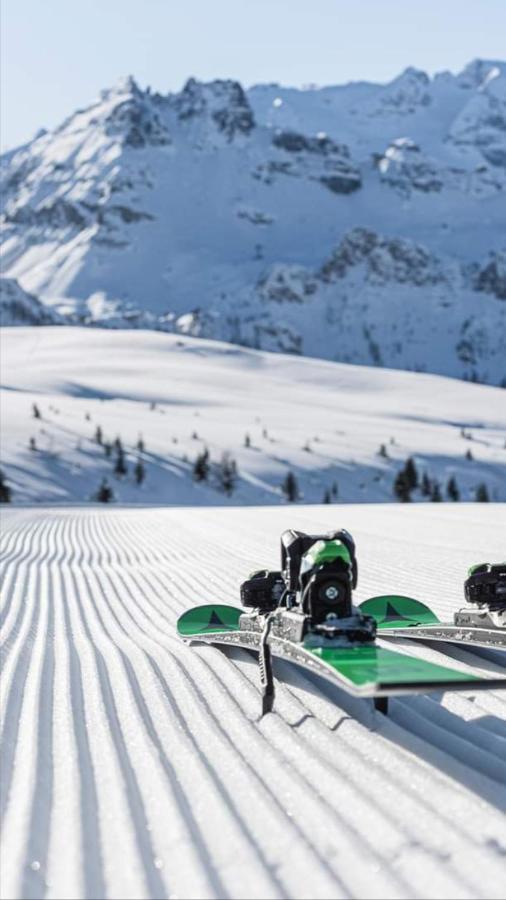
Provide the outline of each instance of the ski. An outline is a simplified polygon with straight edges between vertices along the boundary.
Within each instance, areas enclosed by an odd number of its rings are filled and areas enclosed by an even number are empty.
[[[387,602],[393,598],[373,598],[357,610],[352,603],[352,591],[357,586],[358,568],[354,539],[345,529],[321,535],[310,535],[289,528],[281,537],[281,571],[258,570],[241,585],[241,599],[244,609],[218,604],[208,604],[188,610],[177,621],[177,631],[182,640],[243,647],[258,654],[262,700],[262,715],[272,711],[275,697],[272,657],[284,659],[324,678],[354,697],[372,698],[377,709],[386,714],[390,696],[448,690],[452,691],[506,688],[506,677],[489,677],[473,674],[378,646],[376,639],[378,624],[382,633],[393,635],[400,621],[409,621],[411,626],[428,628],[439,622],[429,608],[405,597],[400,607]]]
[[[454,623],[442,622],[428,606],[412,598],[400,595],[384,595],[371,598],[360,604],[358,608],[363,614],[372,616],[375,620],[382,638],[400,639],[404,638],[437,641],[497,650],[506,650],[506,628],[498,626],[488,627],[477,623],[481,621],[490,622],[490,615],[485,611],[475,611],[462,610],[456,613]]]
[[[267,642],[272,656],[287,660],[326,679],[354,697],[377,699],[406,694],[426,693],[430,691],[506,688],[506,678],[487,678],[466,673],[371,644],[344,646],[320,645],[310,636],[303,642],[295,641],[286,636],[291,624],[287,619],[288,612],[281,610],[272,616]],[[265,616],[253,616],[236,607],[212,604],[191,608],[180,617],[177,624],[178,633],[187,643],[198,642],[240,647],[260,653],[265,620]],[[272,689],[264,709],[272,707]]]

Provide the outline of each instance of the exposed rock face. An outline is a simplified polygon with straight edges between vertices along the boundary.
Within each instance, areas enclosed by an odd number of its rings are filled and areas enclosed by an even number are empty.
[[[402,194],[409,196],[412,191],[431,192],[440,192],[444,185],[444,174],[436,162],[425,155],[417,144],[408,138],[398,138],[392,142],[378,162],[378,167],[383,180],[399,190]]]
[[[270,268],[267,273],[259,279],[257,286],[259,296],[264,302],[285,303],[295,303],[302,304],[315,293],[318,287],[317,278],[302,267],[277,264]]]
[[[237,82],[229,80],[217,80],[208,84],[204,84],[191,77],[186,83],[182,91],[174,100],[174,106],[181,121],[192,120],[198,118],[206,118],[211,120],[218,131],[222,133],[229,142],[238,134],[246,136],[251,132],[255,125],[254,117],[245,93],[241,85]]]
[[[479,270],[475,278],[475,286],[477,290],[493,294],[498,298],[502,300],[506,300],[506,249],[499,252],[491,254],[491,259],[484,267]]]
[[[157,111],[152,104],[146,97],[139,94],[135,94],[114,107],[106,122],[105,131],[109,136],[120,136],[125,145],[137,149],[149,146],[164,146],[171,143],[170,135],[167,127],[163,124]]]
[[[292,131],[279,131],[274,134],[272,145],[279,153],[277,157],[259,165],[253,173],[254,177],[268,184],[273,184],[277,175],[285,175],[317,181],[336,194],[347,194],[352,193],[361,187],[362,181],[359,168],[351,162],[349,149],[346,145],[336,143],[324,134],[311,137]]]
[[[433,285],[445,282],[446,276],[438,259],[423,247],[409,240],[398,238],[386,238],[370,230],[359,228],[349,232],[321,269],[321,277],[327,281],[344,278],[355,267],[363,267],[365,280],[373,284],[384,284],[392,280],[400,284]]]
[[[63,318],[42,303],[34,296],[23,290],[15,279],[0,277],[0,324],[4,326],[47,325],[64,324]]]
[[[371,115],[398,115],[407,116],[415,112],[418,107],[428,107],[432,102],[429,76],[423,71],[409,66],[400,76],[391,82],[380,96],[378,102],[370,105],[367,112]]]

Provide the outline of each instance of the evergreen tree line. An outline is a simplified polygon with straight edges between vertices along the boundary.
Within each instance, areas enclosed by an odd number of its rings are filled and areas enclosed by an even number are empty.
[[[98,424],[95,434],[95,440],[97,444],[103,448],[106,458],[113,460],[113,473],[119,479],[123,478],[128,475],[129,469],[124,448],[120,436],[116,437],[112,443],[104,440],[102,428]],[[99,502],[107,503],[112,502],[115,498],[114,490],[109,483],[108,478],[104,476],[95,495],[95,499]],[[146,470],[144,462],[140,454],[133,467],[132,471],[135,484],[139,486],[144,482],[146,475]],[[137,453],[142,454],[146,448],[142,437],[140,435],[136,445]]]
[[[399,502],[411,502],[413,491],[419,490],[422,496],[427,498],[432,502],[442,502],[446,500],[457,503],[461,498],[460,488],[454,475],[450,476],[443,491],[441,486],[437,479],[431,477],[425,472],[420,476],[413,458],[409,457],[402,468],[397,474],[393,483],[393,493]],[[476,487],[475,498],[476,502],[489,502],[490,498],[487,486],[483,481]]]

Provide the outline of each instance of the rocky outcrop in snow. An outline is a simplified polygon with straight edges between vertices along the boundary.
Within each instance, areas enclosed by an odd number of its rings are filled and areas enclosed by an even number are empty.
[[[480,269],[475,277],[475,286],[478,291],[483,291],[494,295],[501,300],[506,300],[506,249],[492,254],[490,260]]]
[[[215,130],[223,135],[229,143],[237,135],[247,136],[252,130],[255,124],[254,117],[246,95],[242,87],[238,82],[229,80],[216,80],[207,84],[198,81],[194,78],[190,78],[186,83],[181,93],[174,98],[173,105],[180,121],[185,122],[202,119],[207,125],[211,124]]]
[[[0,277],[0,325],[5,326],[50,325],[65,324],[65,319],[43,304],[34,296],[23,290],[15,279]]]

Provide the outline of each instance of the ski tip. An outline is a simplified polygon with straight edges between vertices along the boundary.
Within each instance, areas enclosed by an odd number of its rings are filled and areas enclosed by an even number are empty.
[[[360,613],[374,617],[380,630],[399,626],[408,627],[419,625],[438,624],[440,620],[430,608],[418,600],[406,596],[391,594],[393,595],[383,595],[370,598],[359,605]]]

